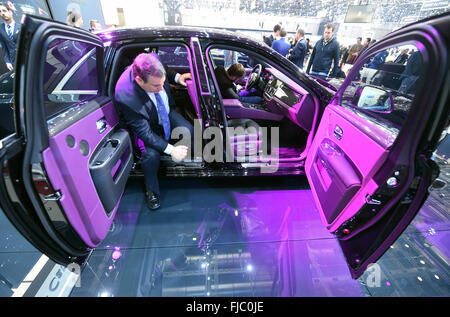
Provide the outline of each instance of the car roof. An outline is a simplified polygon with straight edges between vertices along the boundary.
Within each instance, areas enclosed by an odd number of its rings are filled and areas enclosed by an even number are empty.
[[[165,26],[163,27],[118,28],[120,29],[106,30],[96,34],[104,40],[109,41],[135,40],[160,37],[165,38],[188,38],[192,37],[205,38],[220,39],[226,41],[238,42],[252,45],[267,49],[269,47],[264,43],[239,32],[235,32],[217,29],[196,27],[176,26]]]

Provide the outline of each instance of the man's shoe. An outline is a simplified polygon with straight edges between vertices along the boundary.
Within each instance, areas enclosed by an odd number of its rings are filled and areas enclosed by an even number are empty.
[[[145,194],[145,198],[147,206],[150,210],[155,210],[159,208],[160,206],[160,202],[159,198],[157,194],[151,191],[147,191]]]

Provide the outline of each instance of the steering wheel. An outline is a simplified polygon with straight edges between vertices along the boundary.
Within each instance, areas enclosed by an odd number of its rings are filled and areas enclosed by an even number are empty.
[[[252,70],[251,74],[247,77],[246,85],[245,86],[245,90],[249,91],[252,88],[257,84],[260,78],[261,73],[262,69],[262,65],[261,64],[257,64]]]

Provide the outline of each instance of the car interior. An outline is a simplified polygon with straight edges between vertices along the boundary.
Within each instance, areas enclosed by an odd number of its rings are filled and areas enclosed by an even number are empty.
[[[246,88],[262,98],[262,102],[258,104],[242,102],[237,99],[222,99],[223,106],[228,128],[243,128],[234,131],[235,135],[229,137],[231,147],[236,158],[237,153],[251,156],[259,162],[265,161],[268,155],[276,154],[280,162],[301,162],[306,156],[305,148],[312,138],[308,138],[316,118],[317,108],[314,98],[302,87],[294,82],[273,66],[255,56],[250,56],[242,52],[232,51],[237,57],[236,61],[240,62],[246,68],[246,76],[236,81],[244,90]],[[192,72],[189,56],[186,46],[174,44],[166,45],[132,44],[119,49],[114,60],[108,88],[110,96],[114,96],[114,90],[115,84],[122,73],[132,62],[137,55],[144,52],[155,52],[164,64],[180,73]],[[171,85],[172,93],[175,99],[177,106],[176,110],[192,123],[197,119],[201,119],[202,114],[198,101],[197,90],[192,80],[187,80],[187,87],[176,85]],[[220,90],[213,72],[216,67],[225,65],[224,50],[220,48],[212,48],[207,51],[210,74],[216,86],[215,92]],[[267,153],[262,153],[262,139],[261,127],[267,128]],[[271,128],[279,128],[278,144],[271,142]],[[275,145],[272,149],[271,144]]]
[[[251,120],[253,125],[270,128],[275,127],[279,129],[279,143],[277,147],[270,149],[273,154],[274,150],[278,155],[280,162],[299,161],[305,158],[308,141],[309,133],[315,120],[315,115],[317,111],[314,99],[304,88],[290,79],[274,66],[255,55],[250,55],[249,53],[235,50],[226,50],[214,47],[207,50],[211,70],[221,66],[227,66],[226,68],[237,62],[242,64],[246,70],[246,75],[235,82],[240,90],[245,90],[252,95],[263,97],[260,103],[250,103],[245,100],[233,99],[222,99],[228,122],[238,120]],[[272,134],[268,133],[267,144],[272,144],[270,138]]]
[[[115,85],[123,71],[132,64],[135,57],[142,53],[156,53],[164,65],[171,68],[181,74],[191,72],[190,67],[187,50],[186,46],[176,46],[175,44],[171,46],[138,45],[124,46],[118,50],[117,55],[113,63],[111,78],[108,86],[109,95],[114,97]],[[193,123],[198,117],[197,111],[196,111],[186,88],[179,85],[171,85],[172,93],[177,106],[176,110],[186,118],[189,122]]]

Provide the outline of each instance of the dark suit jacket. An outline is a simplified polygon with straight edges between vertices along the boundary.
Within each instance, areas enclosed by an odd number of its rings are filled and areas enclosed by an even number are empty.
[[[223,66],[219,66],[214,69],[215,76],[223,99],[239,99],[239,95],[238,94],[236,85],[227,76],[225,68]]]
[[[408,57],[408,55],[406,54],[402,54],[404,55],[399,55],[394,62],[395,63],[403,64],[407,61]]]
[[[168,143],[164,138],[164,131],[162,126],[158,122],[158,115],[156,106],[144,90],[137,84],[132,75],[131,67],[128,67],[120,77],[116,84],[114,101],[122,116],[122,119],[135,135],[144,142],[145,146],[150,147],[162,153],[166,148]],[[174,83],[176,72],[166,68],[167,77],[164,85],[164,89],[168,96],[170,111],[175,111],[175,102],[170,92],[170,86],[169,82]]]
[[[275,39],[272,33],[270,36],[264,38],[264,42],[270,47],[271,47],[273,42]]]
[[[307,46],[306,41],[302,38],[301,40],[297,42],[297,43],[293,49],[288,59],[292,61],[295,64],[301,69],[303,69],[303,65],[305,56],[306,56]]]
[[[0,43],[2,47],[3,55],[3,56],[5,63],[9,63],[15,66],[16,51],[16,47],[18,38],[20,32],[21,24],[15,22],[15,24],[13,32],[13,38],[11,41],[10,39],[6,32],[5,27],[5,23],[1,23],[0,26]]]

